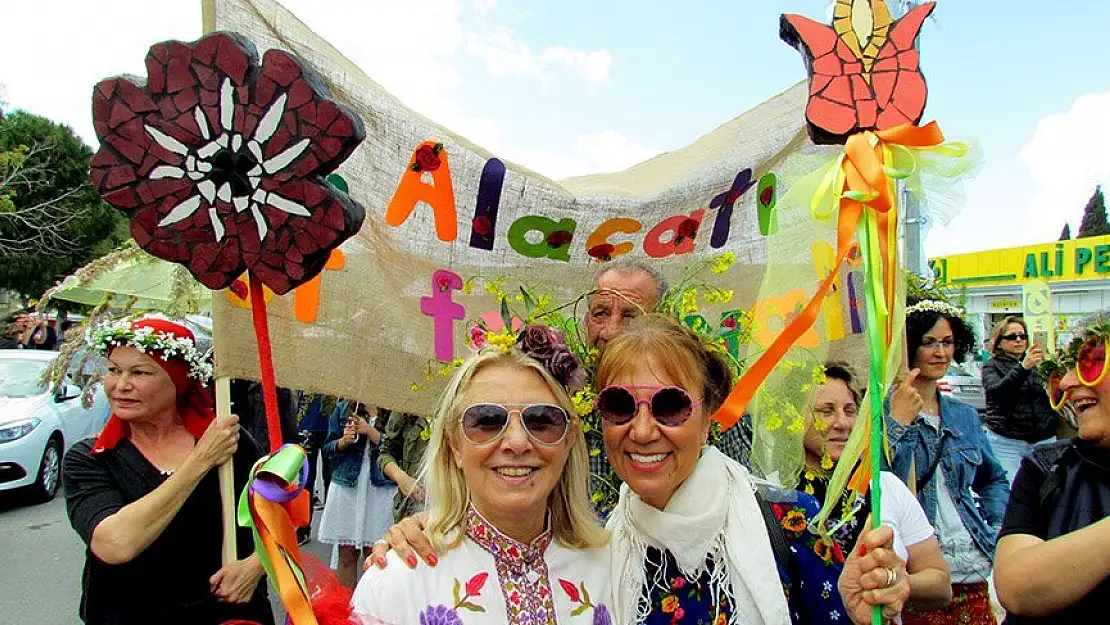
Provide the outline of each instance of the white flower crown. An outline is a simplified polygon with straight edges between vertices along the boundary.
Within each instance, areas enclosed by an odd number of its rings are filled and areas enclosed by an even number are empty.
[[[958,318],[962,318],[964,314],[963,310],[949,303],[938,300],[923,300],[905,309],[906,316],[918,312],[936,312],[951,317]]]
[[[144,353],[155,351],[160,352],[165,358],[176,357],[187,362],[190,366],[189,377],[205,383],[213,377],[213,367],[196,348],[194,342],[188,338],[172,336],[156,332],[151,326],[132,329],[130,320],[126,319],[106,322],[89,329],[86,339],[91,348],[106,356],[113,346],[130,346]]]

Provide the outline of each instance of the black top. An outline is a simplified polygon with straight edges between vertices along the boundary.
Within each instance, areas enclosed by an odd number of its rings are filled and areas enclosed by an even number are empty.
[[[1014,482],[1000,535],[1023,534],[1035,536],[1046,541],[1090,525],[1110,515],[1110,453],[1079,439],[1036,446],[1032,455],[1023,460]],[[1077,603],[1051,616],[1037,618],[1008,615],[1006,625],[1102,624],[1107,622],[1110,605],[1110,579],[1104,581]]]
[[[994,355],[984,366],[982,372],[982,383],[985,391],[986,407],[985,423],[990,430],[1003,437],[1035,443],[1054,436],[1058,421],[1057,415],[1052,409],[1040,375],[1036,370],[1026,370],[1015,357],[1007,355]]]
[[[83,577],[80,615],[88,625],[218,625],[230,619],[248,619],[267,625],[274,623],[263,577],[248,605],[233,605],[221,602],[211,592],[209,580],[221,567],[222,526],[218,474],[214,469],[204,477],[160,536],[139,557],[120,565],[106,564],[87,549]],[[71,524],[87,546],[98,522],[153,491],[167,479],[127,438],[111,450],[92,456],[93,438],[76,443],[66,455],[63,474],[67,508]],[[236,494],[242,491],[254,461],[261,456],[257,445],[247,436],[242,436],[234,459]],[[240,528],[237,535],[238,556],[246,558],[254,551],[250,529]]]

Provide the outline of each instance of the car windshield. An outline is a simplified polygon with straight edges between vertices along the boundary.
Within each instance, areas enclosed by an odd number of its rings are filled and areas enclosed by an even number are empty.
[[[23,398],[41,394],[46,392],[46,385],[40,381],[48,362],[26,359],[2,359],[0,363],[0,398]]]

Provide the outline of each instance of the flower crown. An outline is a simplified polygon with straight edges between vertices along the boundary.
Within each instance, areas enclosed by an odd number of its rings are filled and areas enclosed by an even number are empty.
[[[154,328],[148,327],[132,328],[131,320],[123,319],[103,323],[89,328],[86,338],[88,345],[94,350],[106,356],[113,347],[124,346],[132,347],[144,353],[159,352],[166,358],[177,357],[189,364],[189,377],[205,383],[213,377],[213,367],[196,348],[195,343],[190,339],[156,332]]]
[[[1080,350],[1086,345],[1092,342],[1101,342],[1105,344],[1110,344],[1110,316],[1103,314],[1097,316],[1087,327],[1079,331],[1066,347],[1057,350],[1054,354],[1047,357],[1042,361],[1038,368],[1043,378],[1047,382],[1053,373],[1063,374],[1068,369],[1075,366],[1079,358]]]
[[[947,316],[957,318],[962,318],[965,312],[958,307],[943,301],[927,299],[906,308],[905,313],[908,317],[908,315],[920,312],[935,312]]]

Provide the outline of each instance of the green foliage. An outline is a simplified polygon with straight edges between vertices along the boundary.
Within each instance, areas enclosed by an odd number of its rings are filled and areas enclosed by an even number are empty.
[[[1110,234],[1110,225],[1108,221],[1104,195],[1101,186],[1097,186],[1085,208],[1079,231],[1078,238],[1082,238]]]
[[[78,266],[109,251],[127,238],[127,220],[123,215],[101,200],[88,183],[89,165],[93,152],[69,127],[27,112],[16,111],[0,116],[0,247],[0,289],[10,289],[26,297],[36,297]]]
[[[1070,224],[1066,223],[1061,233],[1059,240],[1061,241],[1070,240],[1072,237],[1070,228]]]
[[[905,269],[904,271],[907,299],[924,300],[934,300],[948,302],[950,298],[948,294],[937,286],[934,277],[926,278]]]

